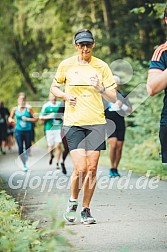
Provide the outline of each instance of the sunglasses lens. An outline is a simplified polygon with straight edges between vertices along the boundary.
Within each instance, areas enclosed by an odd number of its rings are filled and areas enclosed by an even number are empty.
[[[78,44],[78,46],[80,49],[85,47],[86,45],[87,48],[91,48],[92,47],[92,43],[81,43],[83,44]]]

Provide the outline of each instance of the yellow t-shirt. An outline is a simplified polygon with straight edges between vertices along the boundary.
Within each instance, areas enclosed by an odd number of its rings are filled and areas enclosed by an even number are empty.
[[[97,75],[100,81],[105,88],[109,89],[113,89],[116,85],[114,81],[112,73],[108,65],[103,61],[97,58],[92,56],[91,61],[86,64],[80,64],[78,61],[78,56],[73,56],[61,62],[57,70],[55,77],[58,87],[63,83],[65,84],[65,93],[75,95],[77,98],[77,102],[75,107],[73,109],[66,101],[65,104],[64,121],[64,125],[69,126],[78,126],[91,125],[104,124],[106,123],[104,113],[104,108],[102,100],[102,96],[91,84],[90,77]]]

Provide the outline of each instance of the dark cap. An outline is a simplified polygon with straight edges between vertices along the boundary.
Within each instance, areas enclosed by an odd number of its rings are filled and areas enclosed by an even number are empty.
[[[74,38],[75,44],[83,42],[89,42],[93,43],[94,41],[94,39],[92,33],[88,30],[84,30],[80,31],[76,33]]]

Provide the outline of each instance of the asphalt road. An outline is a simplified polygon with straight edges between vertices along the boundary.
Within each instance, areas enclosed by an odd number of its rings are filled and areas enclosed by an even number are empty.
[[[167,182],[161,181],[157,178],[150,178],[148,173],[146,177],[138,176],[132,172],[120,171],[122,176],[118,179],[108,178],[108,168],[99,166],[98,170],[97,185],[91,204],[91,209],[92,215],[97,219],[97,224],[91,225],[84,225],[80,223],[80,218],[82,191],[79,199],[78,216],[78,220],[74,225],[67,224],[61,232],[63,236],[67,237],[73,246],[71,251],[100,252],[119,252],[138,252],[142,251],[147,252],[152,252],[167,251]],[[55,164],[48,165],[48,156],[45,148],[39,148],[40,144],[32,149],[32,155],[28,161],[29,170],[26,174],[22,172],[16,149],[12,150],[12,152],[0,157],[0,176],[3,178],[8,189],[22,206],[23,212],[26,217],[35,220],[40,219],[40,225],[50,225],[50,220],[47,216],[43,216],[44,212],[55,209],[55,216],[57,212],[58,219],[62,219],[62,215],[66,207],[66,203],[70,194],[70,178],[72,171],[72,164],[69,156],[66,161],[68,171],[67,176],[63,175],[61,170],[55,170]],[[52,204],[52,209],[49,208],[48,201]],[[73,234],[69,233],[69,229]]]

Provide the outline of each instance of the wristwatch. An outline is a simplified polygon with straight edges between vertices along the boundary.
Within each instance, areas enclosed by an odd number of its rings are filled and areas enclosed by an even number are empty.
[[[105,87],[104,87],[98,92],[101,94],[103,94],[105,91]]]

